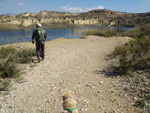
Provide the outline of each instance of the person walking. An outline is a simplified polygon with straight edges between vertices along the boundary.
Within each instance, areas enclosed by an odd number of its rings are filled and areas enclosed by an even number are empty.
[[[45,56],[45,47],[46,35],[46,31],[45,30],[41,28],[41,24],[39,23],[36,24],[36,28],[33,32],[32,37],[32,42],[34,45],[34,39],[36,42],[36,52],[38,60],[39,63],[41,61],[40,56],[42,58],[42,62],[44,60]]]

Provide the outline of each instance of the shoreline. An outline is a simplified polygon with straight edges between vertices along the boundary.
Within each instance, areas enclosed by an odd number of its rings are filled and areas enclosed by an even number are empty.
[[[51,42],[58,42],[64,40],[73,40],[70,42],[76,41],[74,40],[79,40],[88,39],[89,37],[93,37],[106,38],[120,38],[133,39],[127,36],[123,37],[108,37],[98,36],[90,35],[88,36],[83,36],[79,38],[65,38],[61,37],[63,38],[58,38],[47,41],[45,41],[45,43],[46,45]],[[15,46],[20,46],[18,45],[22,46],[20,45],[27,47],[33,47],[33,45],[36,46],[34,45],[36,44],[32,44],[32,40],[30,41],[18,42],[14,43],[4,44],[0,44],[0,49],[2,47]]]

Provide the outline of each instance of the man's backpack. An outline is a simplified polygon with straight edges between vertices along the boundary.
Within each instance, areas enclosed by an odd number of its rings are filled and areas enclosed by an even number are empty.
[[[45,30],[41,29],[39,29],[37,30],[38,36],[37,37],[37,41],[42,42],[44,42],[46,40],[45,37]]]

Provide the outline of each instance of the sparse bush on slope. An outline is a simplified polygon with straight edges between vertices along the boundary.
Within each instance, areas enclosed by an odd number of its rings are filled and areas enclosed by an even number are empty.
[[[24,49],[22,50],[17,52],[16,57],[16,62],[19,63],[29,63],[33,60],[31,60],[32,56],[33,56],[37,55],[35,54],[35,50],[33,49]]]
[[[16,78],[20,76],[20,70],[18,69],[17,68],[14,63],[11,63],[8,59],[6,62],[2,61],[0,63],[0,78]]]
[[[19,63],[23,64],[25,63],[29,63],[33,60],[31,60],[32,56],[33,56],[37,55],[35,53],[35,49],[25,49],[27,48],[20,50],[18,50],[13,47],[14,46],[11,46],[7,47],[2,47],[0,50],[0,54],[1,52],[0,57],[0,78],[4,79],[2,82],[1,80],[0,83],[0,91],[4,91],[7,90],[8,87],[10,83],[9,82],[11,81],[6,80],[4,80],[10,78],[17,78],[21,75],[21,71],[18,68],[16,64]]]
[[[133,39],[123,46],[119,46],[115,48],[115,49],[111,54],[112,57],[118,59],[120,63],[121,64],[117,67],[115,67],[116,70],[126,75],[128,75],[129,79],[125,79],[122,82],[128,86],[128,88],[125,87],[124,90],[128,92],[128,93],[138,99],[136,100],[135,101],[135,105],[143,108],[147,108],[144,110],[149,111],[150,107],[150,93],[149,95],[150,89],[150,24],[146,24],[139,26],[132,30],[125,33],[124,34],[124,35],[133,37]]]
[[[112,56],[115,57],[119,58],[120,63],[120,67],[119,67],[122,72],[126,74],[130,74],[129,73],[134,71],[141,70],[149,71],[150,67],[150,39],[148,38],[141,38],[139,39],[131,40],[128,44],[124,46],[120,46],[116,47],[114,51],[112,52]]]
[[[16,50],[14,47],[11,46],[7,47],[2,47],[0,50],[1,55],[0,53],[0,59],[9,59],[10,62],[19,63],[30,63],[31,61],[31,57],[36,55],[35,50],[36,49],[27,49],[27,48],[20,50]]]
[[[2,47],[0,50],[0,59],[4,59],[8,57],[8,55],[11,55],[16,53],[17,51],[14,47],[10,46],[8,47]]]
[[[130,31],[125,32],[124,35],[135,38],[139,38],[143,37],[148,36],[150,37],[150,22],[145,23],[147,24],[139,24],[137,27]]]

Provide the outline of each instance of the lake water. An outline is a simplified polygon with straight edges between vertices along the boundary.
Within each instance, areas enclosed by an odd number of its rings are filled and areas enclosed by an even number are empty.
[[[125,30],[130,30],[133,28],[127,27],[111,27],[89,26],[85,26],[83,27],[77,27],[61,28],[57,28],[45,29],[47,34],[47,39],[48,41],[58,38],[80,38],[85,34],[83,33],[91,29],[108,29]],[[0,31],[0,44],[4,44],[20,42],[31,41],[31,38],[33,30],[10,30],[6,31]]]

